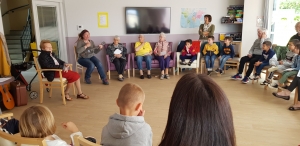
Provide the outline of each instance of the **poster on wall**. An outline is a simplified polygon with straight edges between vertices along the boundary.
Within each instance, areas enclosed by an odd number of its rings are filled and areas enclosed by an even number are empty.
[[[263,27],[264,23],[263,18],[263,16],[257,16],[256,22],[256,26],[259,27]]]
[[[98,12],[98,27],[101,28],[108,28],[108,13],[106,12]]]
[[[204,23],[204,16],[206,13],[206,9],[204,8],[181,8],[181,17],[180,22],[181,28],[197,28],[201,25],[200,24]]]

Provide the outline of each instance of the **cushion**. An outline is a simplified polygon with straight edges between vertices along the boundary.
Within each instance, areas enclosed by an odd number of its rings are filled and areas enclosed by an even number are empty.
[[[60,82],[60,78],[53,78],[55,79],[51,82]],[[43,78],[42,81],[44,82],[48,82],[47,78]],[[67,81],[66,80],[66,78],[62,78],[63,82]]]
[[[288,52],[288,48],[285,46],[277,46],[274,48],[273,49],[275,52],[278,60],[284,60],[286,57],[286,53]]]

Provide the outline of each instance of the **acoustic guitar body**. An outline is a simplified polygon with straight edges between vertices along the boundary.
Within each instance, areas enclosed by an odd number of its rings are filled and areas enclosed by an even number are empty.
[[[2,85],[4,86],[0,86],[0,91],[2,94],[2,99],[4,106],[8,109],[13,109],[15,105],[14,100],[11,94],[8,89],[7,85]]]

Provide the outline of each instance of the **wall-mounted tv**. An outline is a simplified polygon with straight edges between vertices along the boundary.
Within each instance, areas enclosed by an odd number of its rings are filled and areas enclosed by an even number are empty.
[[[170,33],[171,13],[171,8],[169,7],[126,7],[125,9],[125,13],[126,33],[129,34],[155,34],[163,32],[166,33]]]

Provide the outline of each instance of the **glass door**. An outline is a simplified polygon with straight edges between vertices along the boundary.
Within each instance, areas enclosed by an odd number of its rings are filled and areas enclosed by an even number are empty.
[[[300,22],[300,5],[299,0],[273,0],[273,6],[269,7],[273,9],[272,14],[271,33],[271,39],[273,39],[273,43],[282,46],[286,46],[291,36],[292,36],[296,33],[295,29],[295,25],[299,20]]]
[[[61,0],[45,1],[37,0],[33,0],[32,4],[33,8],[34,21],[35,27],[35,33],[37,44],[38,47],[39,45],[41,40],[50,40],[52,45],[53,51],[57,56],[63,60],[67,60],[67,54],[65,38],[65,32],[63,20]]]

